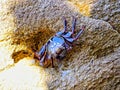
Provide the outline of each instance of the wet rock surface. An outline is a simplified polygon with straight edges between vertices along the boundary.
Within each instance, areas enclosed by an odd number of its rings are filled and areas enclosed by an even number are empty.
[[[90,15],[89,9],[91,7],[94,12],[95,10],[100,9],[101,13],[102,12],[98,5],[96,4],[100,3],[100,0],[92,2],[88,0],[84,0],[87,2],[83,2],[80,0],[48,0],[20,0],[22,1],[16,0],[7,0],[0,2],[0,58],[0,75],[5,77],[0,78],[0,88],[5,90],[9,90],[13,87],[18,89],[20,87],[15,85],[15,83],[20,83],[22,88],[21,89],[39,89],[43,87],[44,90],[50,89],[51,90],[84,90],[88,89],[97,90],[101,89],[104,90],[119,90],[120,86],[119,85],[120,77],[119,79],[120,72],[119,74],[120,54],[120,36],[118,32],[119,25],[116,24],[117,21],[116,16],[113,15],[113,20],[114,18],[116,29],[110,23],[105,20],[103,22],[103,18],[108,14],[105,11],[105,16],[99,16],[103,14],[92,13],[92,18],[89,17]],[[63,29],[63,24],[62,17],[65,16],[68,22],[68,28],[70,31],[71,27],[72,16],[77,17],[76,30],[77,33],[82,25],[86,25],[86,29],[76,43],[75,47],[69,52],[66,57],[62,62],[62,66],[58,68],[59,67],[51,68],[52,67],[47,68],[43,68],[39,66],[34,63],[33,64],[37,68],[35,68],[29,64],[25,64],[28,62],[34,61],[33,56],[32,48],[39,50],[44,43],[59,30]],[[17,74],[14,72],[19,71],[25,75],[19,77],[24,77],[18,82],[12,81],[14,82],[9,85],[4,82],[10,83],[11,79],[10,78]],[[31,76],[26,79],[33,79],[35,81],[23,80],[29,72],[29,74],[36,73]],[[26,68],[20,68],[18,69],[17,65],[21,65]],[[8,74],[8,77],[4,76],[3,72],[4,73]],[[95,6],[99,8],[92,8],[91,5]],[[112,11],[117,10],[117,5]],[[9,77],[9,72],[14,71]],[[30,57],[28,60],[23,58]],[[19,80],[18,77],[16,77],[16,80]],[[105,0],[101,0],[102,3]],[[109,3],[109,0],[105,1]],[[106,2],[105,5],[109,5]],[[29,71],[27,74],[27,70]],[[26,84],[24,87],[24,83]],[[82,9],[80,8],[85,7]],[[43,72],[43,77],[42,75]]]

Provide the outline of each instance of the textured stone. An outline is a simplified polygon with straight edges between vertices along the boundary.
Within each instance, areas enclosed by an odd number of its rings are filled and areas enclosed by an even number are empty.
[[[100,19],[110,23],[112,27],[120,33],[120,0],[99,0],[95,2],[92,6],[91,13],[91,17],[96,19]]]
[[[17,83],[20,83],[22,89],[41,89],[44,82],[45,86],[42,87],[46,89],[57,90],[67,90],[71,89],[72,90],[77,89],[75,90],[84,89],[82,90],[91,89],[104,89],[102,90],[111,89],[115,89],[119,88],[119,78],[120,48],[119,50],[120,44],[120,37],[119,33],[115,30],[113,28],[108,22],[104,21],[100,18],[102,20],[96,19],[92,19],[96,16],[99,17],[99,14],[94,15],[94,17],[90,19],[90,9],[91,5],[95,5],[93,4],[98,2],[94,0],[91,1],[87,0],[83,1],[79,0],[20,0],[4,0],[0,2],[0,61],[0,76],[2,77],[0,80],[0,89],[5,89],[9,90],[13,88],[18,89],[19,85],[14,87],[15,81],[10,79],[10,78],[17,74],[15,73],[11,74],[8,72],[15,71],[15,72],[20,70],[21,73],[25,74],[22,79]],[[34,61],[32,52],[31,47],[39,50],[42,45],[56,32],[63,29],[63,24],[62,17],[65,16],[68,22],[68,27],[69,31],[71,27],[72,16],[75,16],[77,19],[76,32],[79,31],[81,25],[86,25],[86,29],[82,35],[78,40],[75,47],[71,51],[62,62],[62,65],[59,69],[58,67],[54,68],[46,68],[45,71],[40,67],[33,63],[37,69],[28,69],[25,67],[31,68],[35,68],[30,64],[26,64],[27,62]],[[26,78],[26,70],[30,71],[29,74],[35,73],[30,78]],[[103,8],[106,10],[111,6],[107,5]],[[18,70],[17,66],[18,64],[22,65]],[[109,15],[107,18],[106,16],[101,18],[109,19]],[[6,81],[13,82],[8,85]],[[33,79],[33,82],[28,80],[25,79]],[[117,10],[110,14],[112,16]],[[26,57],[32,57],[28,59],[23,59]],[[101,8],[95,8],[97,10],[101,10]],[[8,76],[7,78],[3,73],[7,74]],[[43,81],[42,82],[41,77],[43,77]],[[20,80],[17,78],[16,76],[16,80]],[[100,4],[101,7],[104,5]],[[113,18],[110,18],[114,20],[114,16]],[[45,84],[47,80],[47,85]],[[24,82],[26,84],[24,87]],[[100,1],[103,3],[103,0]],[[24,61],[29,60],[26,62]],[[25,73],[24,71],[25,68]]]

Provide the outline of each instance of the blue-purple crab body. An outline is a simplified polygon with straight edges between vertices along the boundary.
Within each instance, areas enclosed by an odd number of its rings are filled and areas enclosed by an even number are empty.
[[[37,52],[35,52],[35,57],[40,61],[40,65],[43,66],[47,67],[46,66],[46,65],[49,66],[47,65],[49,61],[50,63],[51,61],[52,67],[54,66],[53,61],[55,59],[59,60],[58,61],[62,60],[65,56],[68,50],[70,50],[72,48],[73,42],[77,40],[85,28],[84,25],[82,28],[77,35],[78,36],[73,37],[74,32],[76,23],[76,19],[73,17],[72,27],[72,31],[67,31],[67,22],[64,18],[64,30],[57,32],[56,35],[55,35],[50,39],[48,41],[40,50],[37,54]]]
[[[57,57],[60,52],[60,51],[64,50],[62,51],[66,50],[65,46],[65,42],[63,38],[62,37],[54,36],[50,41],[50,43],[48,45],[48,51],[49,55],[51,55],[53,57]]]

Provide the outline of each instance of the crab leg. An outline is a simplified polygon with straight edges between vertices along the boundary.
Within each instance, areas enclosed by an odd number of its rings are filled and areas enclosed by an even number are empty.
[[[63,17],[64,23],[63,21],[64,25],[64,29],[63,31],[64,33],[67,29],[67,22],[65,18],[66,17]]]
[[[85,26],[82,26],[82,30],[81,28],[80,31],[74,39],[74,41],[78,39],[84,30],[85,28]]]
[[[71,37],[74,33],[76,24],[76,20],[73,16],[72,25],[72,32],[70,33],[66,33],[68,34],[62,35],[62,36],[66,38],[69,37]]]
[[[52,68],[54,68],[53,57],[51,57],[51,60]]]
[[[42,58],[40,58],[40,63],[43,63],[44,62],[46,58],[47,53],[46,50]]]
[[[39,61],[40,59],[40,57],[38,53],[36,52],[34,52],[34,58],[38,59]]]
[[[39,53],[40,57],[39,61],[40,59],[40,63],[43,63],[44,62],[47,55],[47,49],[46,51],[47,44],[45,44],[41,49]]]
[[[40,50],[40,52],[38,53],[40,56],[41,57],[45,52],[46,48],[45,44]]]
[[[76,24],[76,20],[73,16],[72,25],[72,34],[74,34]]]

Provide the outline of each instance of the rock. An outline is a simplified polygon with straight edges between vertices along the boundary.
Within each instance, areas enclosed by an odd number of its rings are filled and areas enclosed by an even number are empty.
[[[55,69],[50,71],[49,72],[49,73],[52,77],[51,81],[49,81],[50,86],[50,90],[59,90],[63,89],[70,90],[90,90],[88,89],[97,90],[101,89],[104,90],[119,90],[120,86],[119,85],[119,74],[120,74],[118,69],[120,68],[119,66],[120,60],[120,48],[115,51],[115,52],[108,55],[104,57],[97,59],[94,60],[85,64],[81,65],[82,64],[77,62],[82,60],[84,59],[78,59],[74,61],[73,60],[67,68],[67,70],[61,70],[61,68],[58,69],[59,73],[56,70],[55,78],[53,74],[54,73],[55,73]],[[59,82],[59,84],[56,84],[56,82]],[[74,62],[74,66],[72,66],[73,64]],[[53,73],[51,73],[52,71]],[[52,81],[52,85],[51,83]]]
[[[46,85],[45,79],[46,81],[46,76],[47,76],[43,68],[38,67],[34,65],[31,61],[32,61],[31,58],[25,58],[23,59],[22,59],[16,64],[12,67],[7,69],[8,70],[5,70],[1,72],[0,73],[0,89],[5,90],[12,90],[10,89],[14,90],[13,89],[17,90],[15,89],[24,90],[28,89],[35,90],[48,90],[47,83]]]
[[[119,70],[116,69],[120,68],[119,64],[120,62],[120,47],[118,50],[113,53],[101,58],[94,60],[96,61],[90,62],[89,63],[82,65],[80,68],[79,67],[77,71],[74,71],[74,76],[76,76],[78,77],[77,81],[78,79],[79,83],[69,90],[80,90],[80,89],[84,90],[88,89],[87,90],[91,89],[94,90],[98,89],[97,90],[101,89],[102,90],[119,90],[120,86],[119,85],[119,79],[120,81],[119,76]],[[80,76],[77,76],[78,74]]]
[[[95,2],[92,4],[91,15],[91,17],[96,19],[100,19],[110,23],[112,27],[120,33],[120,28],[119,30],[120,26],[120,1],[118,0],[99,0]],[[96,17],[97,16],[99,17]]]
[[[57,90],[70,89],[74,89],[79,90],[76,88],[87,89],[107,89],[112,88],[110,86],[114,85],[113,89],[114,88],[120,88],[117,86],[119,78],[113,74],[117,74],[119,65],[120,48],[119,50],[120,42],[120,37],[119,33],[115,30],[113,28],[109,23],[102,20],[94,19],[89,17],[90,12],[89,11],[90,5],[94,2],[84,2],[80,3],[80,1],[76,0],[75,1],[71,0],[33,0],[14,0],[14,2],[11,0],[0,1],[0,47],[0,75],[4,77],[3,73],[6,72],[9,76],[9,71],[14,70],[20,61],[27,61],[23,58],[29,57],[33,58],[32,48],[39,50],[42,45],[53,35],[59,30],[63,29],[63,25],[62,16],[66,17],[68,24],[68,29],[70,29],[72,18],[70,17],[75,16],[77,19],[76,31],[78,31],[82,25],[86,25],[86,29],[80,38],[78,39],[77,44],[73,49],[66,57],[62,62],[62,66],[59,68],[48,68],[44,69],[46,74],[43,74],[43,79],[47,79],[40,82],[39,81],[42,76],[40,76],[44,71],[43,71],[37,72],[36,81],[34,81],[34,86],[31,81],[30,83],[26,81],[21,80],[19,83],[22,85],[23,89],[34,89],[34,87],[38,87],[40,90],[40,86],[47,82],[48,88],[45,84],[45,89]],[[0,88],[3,89],[7,84],[1,81],[5,80],[5,82],[13,80],[9,79],[14,76],[13,74],[8,77],[9,78],[5,77],[0,79]],[[15,83],[14,80],[9,87],[9,84],[7,90],[11,90]],[[29,72],[30,74],[34,73],[38,69]],[[43,69],[43,68],[34,64],[38,68]],[[30,68],[34,68],[30,65],[26,65]],[[28,83],[27,86],[24,86],[24,83]],[[34,78],[34,74],[32,77],[27,79]],[[104,9],[110,8],[106,6]],[[26,59],[29,61],[34,59]],[[26,67],[25,63],[22,67]],[[22,76],[24,80],[26,76]],[[20,71],[24,69],[20,68]],[[17,86],[14,88],[18,88]],[[85,7],[82,9],[80,8]],[[16,71],[19,70],[15,69]],[[25,72],[22,73],[26,74]]]

